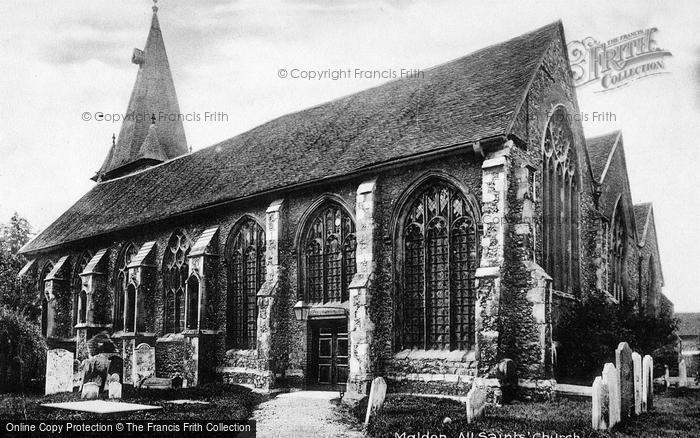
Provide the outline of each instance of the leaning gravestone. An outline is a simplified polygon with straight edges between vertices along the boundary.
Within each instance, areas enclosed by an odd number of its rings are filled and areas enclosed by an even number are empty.
[[[109,398],[112,399],[120,399],[122,396],[122,384],[117,381],[113,381],[109,383]]]
[[[146,343],[140,343],[134,350],[134,361],[133,359],[134,366],[132,370],[133,376],[132,380],[135,386],[139,386],[142,381],[148,378],[155,376],[155,349]]]
[[[682,358],[679,362],[679,380],[678,385],[679,387],[683,387],[687,386],[687,368],[686,363],[684,358]]]
[[[632,355],[633,366],[634,388],[634,411],[635,415],[641,414],[642,410],[642,361],[641,357],[638,352],[633,352]]]
[[[602,376],[602,380],[605,386],[607,386],[609,403],[609,416],[608,427],[611,428],[621,421],[621,405],[620,388],[618,371],[612,363],[606,363],[603,370]]]
[[[469,424],[473,423],[479,418],[483,417],[485,409],[488,393],[487,389],[483,383],[479,379],[475,379],[470,390],[469,391],[466,398],[466,402],[467,420]]]
[[[365,426],[368,425],[371,415],[382,407],[386,397],[387,385],[385,381],[382,377],[377,377],[372,381],[368,402],[365,421]]]
[[[642,361],[642,412],[649,412],[653,407],[653,360],[651,356],[645,355]]]
[[[595,430],[606,430],[607,426],[606,415],[608,411],[604,408],[606,400],[605,393],[606,390],[602,382],[602,378],[598,375],[594,381],[592,387],[592,428]]]
[[[632,351],[626,342],[621,342],[618,346],[615,352],[616,360],[616,367],[618,374],[620,387],[621,407],[621,420],[624,420],[632,415],[634,411],[634,379],[632,355]]]
[[[47,350],[45,390],[45,395],[63,392],[71,392],[73,389],[74,354],[64,349]]]
[[[100,385],[96,382],[84,382],[82,389],[81,398],[90,400],[99,398],[99,393]]]

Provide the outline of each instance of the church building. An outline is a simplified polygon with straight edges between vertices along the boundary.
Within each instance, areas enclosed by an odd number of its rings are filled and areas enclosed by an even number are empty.
[[[181,113],[157,14],[155,6],[145,50],[134,49],[132,60],[138,71],[126,113],[138,116],[126,119],[96,175],[94,187],[21,250],[29,262],[19,275],[31,281],[42,304],[42,329],[50,346],[73,350],[79,362],[96,353],[89,341],[98,335],[112,340],[123,358],[123,383],[140,386],[149,377],[176,380],[189,387],[214,380],[243,384],[265,391],[281,388],[329,388],[347,384],[347,398],[366,394],[372,378],[387,378],[390,390],[465,395],[475,377],[492,377],[495,366],[504,358],[513,359],[523,385],[548,391],[555,379],[558,322],[571,305],[591,294],[602,294],[615,303],[631,302],[637,312],[654,312],[670,303],[660,294],[663,283],[652,204],[632,205],[621,131],[587,139],[583,134],[561,21],[424,71],[423,77],[401,79],[282,117],[212,146],[190,153],[181,119],[160,116]],[[135,350],[144,343],[155,349],[154,376],[134,372]]]

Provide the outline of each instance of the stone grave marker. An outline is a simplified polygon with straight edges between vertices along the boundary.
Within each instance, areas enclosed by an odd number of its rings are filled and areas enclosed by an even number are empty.
[[[653,407],[653,359],[648,355],[644,355],[642,362],[642,412],[649,412]]]
[[[109,398],[112,399],[121,399],[122,397],[122,384],[118,381],[113,381],[109,383]]]
[[[611,428],[621,421],[621,403],[620,388],[618,372],[614,365],[611,363],[606,363],[603,370],[602,377],[603,384],[607,387],[609,412],[608,428]]]
[[[63,392],[72,392],[73,386],[74,354],[64,349],[53,349],[47,351],[45,390],[45,395]]]
[[[134,357],[133,364],[134,362],[134,367],[132,368],[134,385],[138,387],[144,380],[155,376],[155,349],[146,343],[141,343],[135,348],[133,353]]]
[[[84,382],[82,389],[81,398],[89,400],[95,399],[99,399],[99,393],[100,385],[96,382]]]
[[[665,390],[668,391],[670,384],[670,373],[668,365],[664,365],[664,370],[665,368],[664,375],[664,382]]]
[[[633,366],[634,388],[634,411],[635,415],[641,414],[642,410],[642,361],[641,357],[638,352],[633,352],[632,355]]]
[[[632,355],[632,351],[626,342],[621,342],[618,346],[615,352],[616,362],[616,367],[618,374],[620,387],[621,409],[621,421],[632,416],[634,410],[634,377]]]
[[[686,363],[684,358],[682,358],[679,363],[679,380],[678,385],[679,387],[683,387],[687,386],[688,383],[687,378],[687,368]]]
[[[371,415],[382,407],[386,397],[387,385],[385,381],[382,377],[378,377],[373,380],[371,387],[367,408],[365,422],[365,426],[367,426],[369,422]]]
[[[607,429],[607,424],[605,415],[606,411],[604,409],[605,400],[604,393],[605,389],[600,376],[597,376],[594,381],[592,387],[592,428],[595,430],[603,430]]]
[[[483,417],[487,401],[488,391],[484,384],[479,379],[475,379],[467,395],[466,400],[467,420],[469,424],[473,423],[479,418]]]

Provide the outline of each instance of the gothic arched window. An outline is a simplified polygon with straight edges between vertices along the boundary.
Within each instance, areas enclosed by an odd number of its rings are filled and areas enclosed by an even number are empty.
[[[72,292],[71,290],[72,300],[72,331],[75,335],[75,324],[87,322],[85,320],[80,318],[81,307],[81,303],[85,306],[87,302],[81,302],[82,281],[82,277],[79,275],[82,273],[92,257],[91,253],[85,251],[78,259],[75,265],[75,269],[73,273],[72,286],[71,284]]]
[[[403,293],[400,299],[403,305],[403,348],[454,350],[468,350],[473,348],[475,341],[475,272],[478,265],[477,238],[478,225],[474,211],[461,191],[443,182],[434,182],[419,191],[409,204],[403,215],[400,240],[402,253]]]
[[[189,272],[189,267],[187,257],[191,247],[191,241],[182,231],[178,230],[171,236],[164,254],[162,269],[164,292],[164,333],[179,333],[185,329],[185,288]]]
[[[579,272],[578,268],[579,236],[578,232],[579,210],[577,176],[577,154],[573,136],[565,111],[560,107],[553,113],[545,132],[543,153],[542,198],[543,253],[542,264],[547,273],[552,277],[554,289],[562,292],[575,293],[579,288]]]
[[[624,276],[626,248],[626,229],[623,215],[621,207],[621,203],[619,203],[614,214],[614,218],[611,230],[609,250],[610,277],[608,290],[617,301],[621,301],[624,297]]]
[[[336,202],[327,202],[320,207],[310,219],[306,228],[300,247],[302,255],[303,275],[306,300],[312,303],[343,302],[348,301],[348,288],[356,271],[356,262],[355,253],[356,249],[355,228],[355,223],[347,211]]]
[[[115,286],[114,309],[113,326],[114,332],[124,330],[125,325],[124,320],[125,316],[124,307],[129,280],[128,267],[133,257],[137,252],[135,247],[130,243],[126,243],[123,247],[116,261],[115,278]]]
[[[265,230],[253,219],[247,216],[233,229],[227,241],[225,255],[228,270],[227,299],[227,335],[226,339],[228,348],[255,348],[257,339],[257,293],[265,280],[265,255],[266,251]]]
[[[38,277],[37,288],[39,292],[41,305],[41,328],[43,336],[47,336],[50,317],[49,302],[45,290],[45,280],[48,275],[53,269],[53,263],[49,261],[45,263]]]

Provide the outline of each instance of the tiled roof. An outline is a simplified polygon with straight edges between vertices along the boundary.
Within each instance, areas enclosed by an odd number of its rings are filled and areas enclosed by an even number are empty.
[[[639,240],[639,244],[642,245],[644,244],[646,236],[647,226],[649,215],[652,205],[651,203],[642,203],[634,205],[634,212],[637,231],[637,236]]]
[[[676,313],[674,316],[680,320],[679,329],[678,327],[677,334],[680,336],[700,336],[700,313]]]
[[[163,219],[200,208],[290,186],[343,176],[376,165],[506,134],[545,52],[554,39],[564,34],[559,21],[532,32],[427,70],[423,77],[398,80],[273,120],[233,138],[132,175],[99,183],[43,232],[23,248],[23,252],[30,252]]]
[[[620,131],[616,131],[596,137],[586,139],[586,145],[590,159],[591,167],[595,180],[600,182],[604,172],[612,150],[620,134]]]

